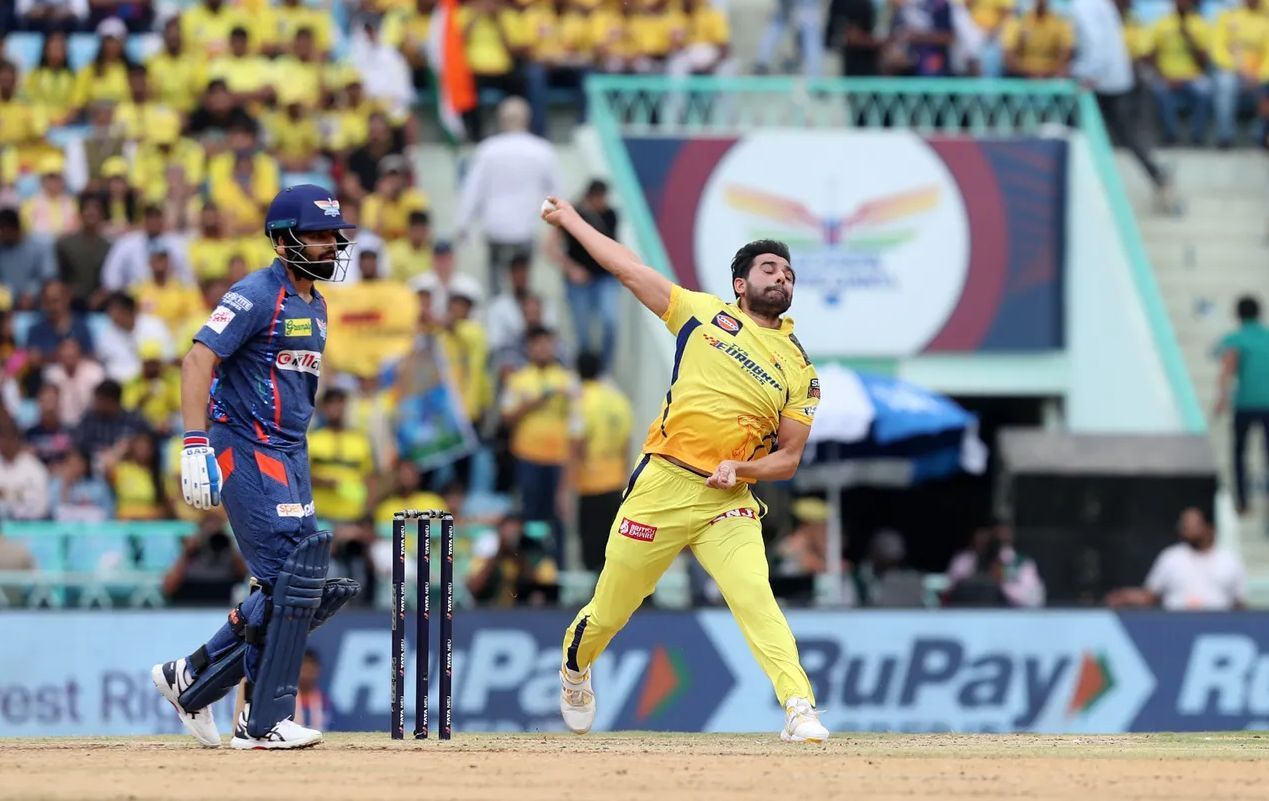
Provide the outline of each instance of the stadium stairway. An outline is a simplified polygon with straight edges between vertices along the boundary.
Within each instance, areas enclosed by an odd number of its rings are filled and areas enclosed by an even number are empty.
[[[1219,361],[1213,347],[1236,325],[1233,309],[1237,296],[1250,292],[1269,304],[1269,282],[1264,271],[1269,249],[1269,162],[1259,150],[1221,151],[1193,149],[1160,150],[1158,157],[1172,170],[1185,211],[1181,217],[1158,216],[1152,212],[1150,187],[1138,165],[1125,153],[1119,153],[1120,169],[1196,392],[1208,417],[1216,397]],[[1252,481],[1260,489],[1251,517],[1237,524],[1240,535],[1237,539],[1247,565],[1253,606],[1269,605],[1269,506],[1265,491],[1269,467],[1264,462],[1264,448],[1254,436],[1250,444]],[[1222,472],[1223,485],[1230,486],[1230,419],[1209,420],[1211,441]]]

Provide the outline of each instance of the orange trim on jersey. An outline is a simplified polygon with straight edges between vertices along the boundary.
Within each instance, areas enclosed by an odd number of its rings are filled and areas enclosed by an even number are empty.
[[[222,474],[222,487],[224,481],[227,481],[235,468],[233,449],[228,448],[217,454],[216,458]]]
[[[259,451],[255,451],[255,461],[262,475],[269,477],[285,486],[289,485],[288,479],[286,474],[285,467],[282,462]]]
[[[253,420],[252,422],[258,439],[262,442],[268,443],[268,436],[260,424],[257,420]]]

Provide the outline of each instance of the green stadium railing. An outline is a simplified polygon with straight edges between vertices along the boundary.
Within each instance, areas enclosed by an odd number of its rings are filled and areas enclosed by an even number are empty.
[[[623,136],[732,136],[759,128],[861,128],[902,127],[925,133],[982,136],[1042,135],[1051,131],[1077,129],[1084,135],[1128,257],[1135,289],[1141,301],[1183,429],[1197,434],[1206,430],[1206,423],[1150,263],[1094,96],[1070,81],[886,78],[807,79],[795,76],[723,77],[701,76],[686,77],[594,75],[586,81],[589,114],[644,259],[664,274],[672,275],[667,256],[622,140]]]

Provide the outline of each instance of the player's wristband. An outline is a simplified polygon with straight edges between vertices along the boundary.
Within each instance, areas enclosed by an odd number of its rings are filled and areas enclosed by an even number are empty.
[[[192,431],[186,431],[184,435],[184,448],[199,447],[205,447],[209,446],[209,438],[205,431],[194,430]]]

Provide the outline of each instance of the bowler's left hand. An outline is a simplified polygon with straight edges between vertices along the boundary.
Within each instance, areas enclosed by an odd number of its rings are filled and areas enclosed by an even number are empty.
[[[712,475],[707,479],[706,484],[709,487],[719,489],[729,489],[735,486],[737,480],[735,466],[735,462],[730,460],[726,460],[720,463]]]

